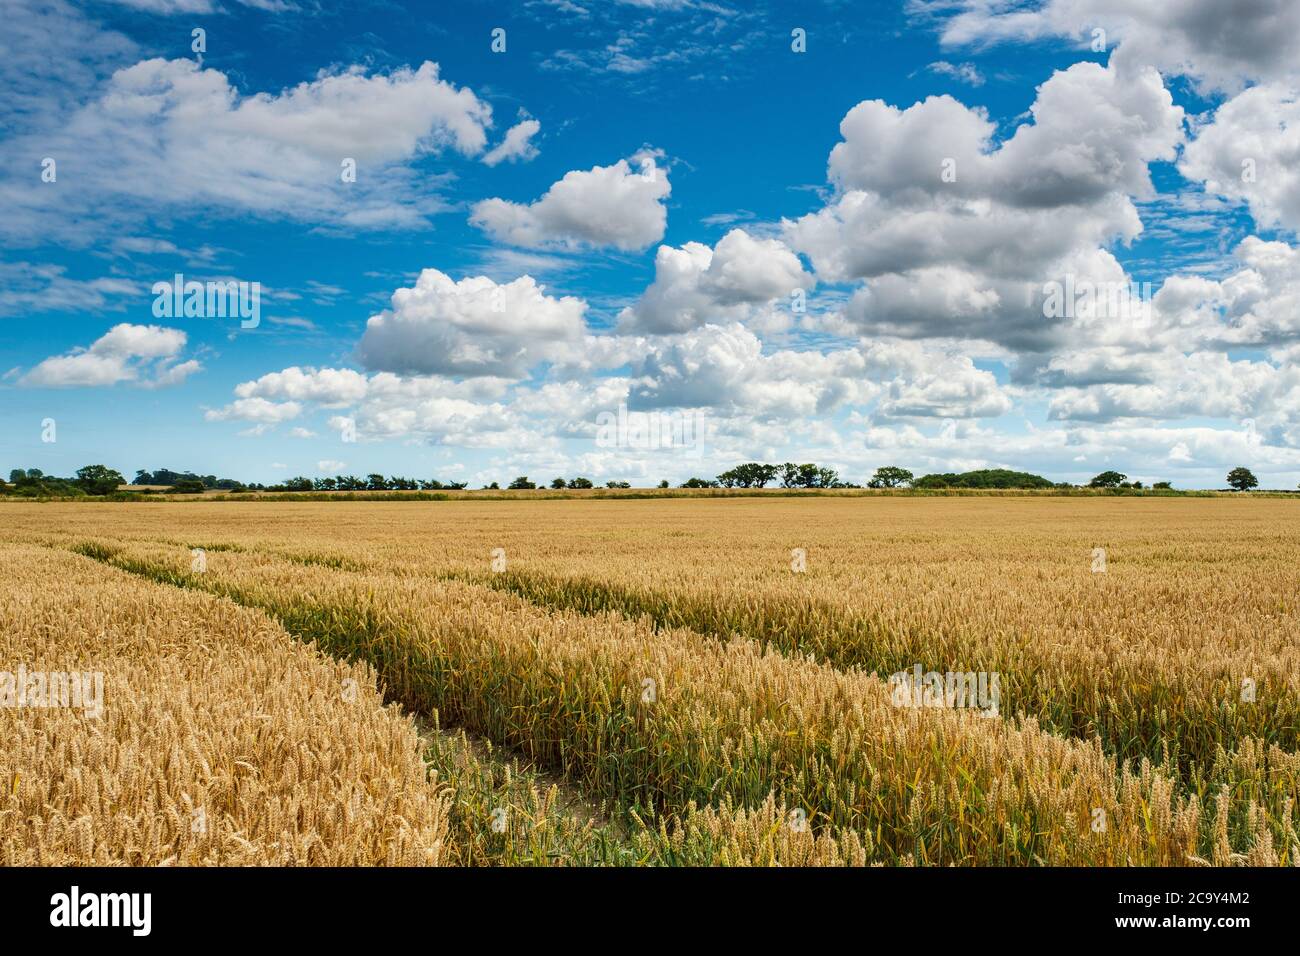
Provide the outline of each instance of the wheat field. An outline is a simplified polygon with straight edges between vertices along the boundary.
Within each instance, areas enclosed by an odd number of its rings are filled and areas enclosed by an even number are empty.
[[[0,859],[7,863],[458,865],[1293,865],[1300,856],[1300,662],[1297,651],[1297,519],[1289,500],[1236,498],[901,497],[399,502],[4,503],[0,550],[7,572],[0,587],[5,669],[103,672],[103,716],[66,707],[2,709]],[[997,689],[994,705],[900,691],[897,674],[979,675]]]

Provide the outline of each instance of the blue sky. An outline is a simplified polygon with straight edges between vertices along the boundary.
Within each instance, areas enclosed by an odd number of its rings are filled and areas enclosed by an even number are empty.
[[[817,460],[860,482],[888,463],[921,472],[1009,466],[1076,481],[1108,468],[1185,487],[1219,487],[1228,468],[1246,463],[1272,488],[1299,482],[1300,284],[1296,13],[1280,0],[1225,19],[1208,0],[1168,0],[1121,14],[1107,1],[735,4],[670,0],[445,4],[353,3],[342,13],[312,3],[161,0],[70,4],[15,0],[0,50],[0,465],[64,474],[93,461],[124,471],[170,467],[257,481],[371,471],[481,483],[580,474],[641,484],[713,474],[742,460]],[[154,285],[180,273],[189,281],[259,283],[259,320],[156,315]],[[1099,293],[1059,316],[1043,304],[1050,285]],[[1101,305],[1134,284],[1151,302]],[[623,410],[631,431],[601,428]]]

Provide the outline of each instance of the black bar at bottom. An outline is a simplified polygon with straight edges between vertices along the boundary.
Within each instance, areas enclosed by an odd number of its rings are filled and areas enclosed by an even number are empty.
[[[0,921],[7,946],[34,937],[114,938],[128,944],[149,940],[221,942],[366,943],[390,933],[483,934],[501,944],[563,935],[596,940],[590,933],[615,932],[624,945],[648,942],[673,925],[694,941],[712,936],[732,944],[749,937],[771,944],[773,934],[824,931],[896,930],[934,941],[994,940],[1000,932],[1050,931],[1070,939],[1125,936],[1183,938],[1194,934],[1226,943],[1258,930],[1279,934],[1294,929],[1300,874],[1294,869],[903,869],[833,870],[245,869],[27,869],[0,870]]]

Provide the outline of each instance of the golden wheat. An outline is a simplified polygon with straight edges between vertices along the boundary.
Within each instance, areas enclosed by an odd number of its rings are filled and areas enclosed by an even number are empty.
[[[1184,792],[1168,771],[1147,763],[1130,773],[1104,754],[1098,741],[1074,741],[1041,731],[1032,719],[1015,723],[960,710],[895,707],[886,684],[874,674],[780,654],[748,641],[720,642],[685,630],[663,631],[613,615],[565,617],[542,611],[513,596],[458,582],[332,570],[243,551],[212,555],[204,573],[192,574],[175,547],[132,544],[109,559],[151,576],[213,591],[266,610],[331,652],[372,661],[394,697],[413,710],[430,711],[511,744],[616,804],[686,814],[694,803],[758,808],[770,797],[805,814],[813,829],[857,835],[867,856],[924,863],[1186,864],[1209,848],[1217,822],[1203,816],[1199,796]],[[1296,792],[1298,764],[1286,754],[1271,753],[1249,799],[1234,798],[1223,806],[1239,851],[1268,859],[1273,846],[1284,847],[1291,818],[1259,800],[1287,799]]]
[[[447,859],[457,862],[830,863],[895,862],[1153,864],[1295,863],[1300,792],[1300,650],[1296,646],[1296,520],[1291,502],[1265,499],[829,498],[811,500],[509,501],[4,506],[10,539],[76,549],[163,581],[215,591],[266,611],[331,654],[373,663],[393,700],[506,744],[609,809],[611,822],[576,825],[548,788],[511,781],[442,741],[430,759],[455,792]],[[1002,678],[1002,717],[891,706],[883,677],[919,663],[927,670],[992,671]],[[485,828],[492,809],[514,806],[506,834]],[[207,573],[190,571],[191,547],[207,549]],[[807,549],[807,573],[791,572],[791,548]],[[506,572],[489,567],[495,548],[504,549]],[[1095,572],[1094,548],[1105,548],[1105,573]]]
[[[15,706],[0,708],[0,861],[5,865],[247,865],[438,865],[449,825],[447,799],[426,775],[419,737],[409,719],[382,704],[369,667],[330,661],[288,637],[262,614],[208,596],[155,586],[66,554],[16,545],[0,551],[6,571],[0,587],[0,668],[30,673],[103,673],[102,712],[96,717],[84,708]]]

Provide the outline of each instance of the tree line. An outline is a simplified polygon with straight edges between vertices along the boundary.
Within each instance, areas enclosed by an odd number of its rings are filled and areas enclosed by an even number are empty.
[[[101,496],[116,492],[125,479],[119,472],[102,465],[90,465],[80,468],[72,478],[61,478],[44,474],[41,469],[34,468],[28,469],[17,468],[10,471],[6,493],[29,497],[77,497],[89,495]]]
[[[370,473],[364,477],[345,475],[335,477],[311,478],[300,476],[288,479],[281,483],[268,486],[250,485],[248,490],[285,491],[297,492],[312,491],[386,491],[431,490],[462,490],[468,486],[465,482],[445,482],[435,479],[427,480],[397,476],[387,477],[379,473]]]
[[[235,479],[219,478],[214,475],[199,475],[192,472],[178,472],[163,468],[152,472],[142,469],[138,470],[131,484],[137,486],[167,486],[181,492],[200,492],[206,490],[222,490],[235,491],[247,489],[248,485]]]
[[[297,476],[276,484],[244,483],[237,480],[162,468],[152,472],[138,469],[130,489],[147,494],[155,487],[164,487],[172,493],[200,494],[207,490],[292,492],[417,491],[465,490],[469,483],[402,477],[371,473],[363,477],[350,475],[313,478]],[[772,464],[747,461],[723,472],[712,479],[693,477],[677,486],[683,488],[764,488],[770,485],[790,489],[850,489],[864,487],[841,479],[837,471],[811,463]],[[1071,483],[1055,482],[1035,474],[1004,469],[984,469],[958,473],[935,473],[915,477],[912,471],[896,466],[885,466],[877,469],[865,487],[876,489],[910,488],[917,489],[971,488],[976,489],[1022,489],[1075,488]],[[39,469],[12,469],[7,486],[0,484],[0,493],[29,497],[69,497],[114,494],[126,481],[120,473],[103,465],[86,465],[69,478],[46,475]],[[1105,489],[1144,489],[1143,483],[1115,470],[1104,470],[1082,487]],[[1248,491],[1259,486],[1258,478],[1243,465],[1229,471],[1225,479],[1232,490]],[[550,489],[584,490],[597,486],[590,478],[580,477],[556,477],[549,482]],[[521,475],[507,484],[507,490],[531,490],[544,487]],[[604,486],[613,489],[631,489],[628,481],[610,480]],[[1149,485],[1154,490],[1172,490],[1172,482],[1160,481]],[[498,482],[483,485],[483,490],[500,490]],[[669,481],[661,480],[656,487],[669,489]]]

